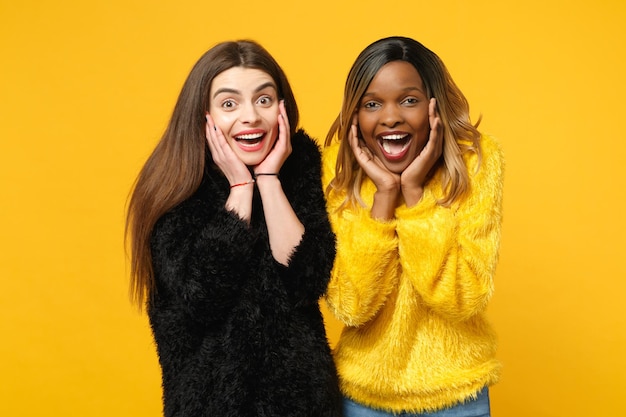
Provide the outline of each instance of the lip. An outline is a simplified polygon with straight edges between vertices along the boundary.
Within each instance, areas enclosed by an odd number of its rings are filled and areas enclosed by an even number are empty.
[[[401,131],[388,131],[380,133],[376,137],[377,143],[384,157],[388,160],[392,161],[396,161],[401,159],[405,157],[410,148],[410,144],[413,138],[411,134],[407,132]],[[396,140],[404,142],[403,148],[400,152],[396,153],[390,153],[384,148],[383,144],[385,140],[389,141]]]
[[[232,136],[234,141],[241,150],[245,152],[255,152],[263,148],[264,143],[266,135],[266,131],[262,129],[248,129],[237,133]]]

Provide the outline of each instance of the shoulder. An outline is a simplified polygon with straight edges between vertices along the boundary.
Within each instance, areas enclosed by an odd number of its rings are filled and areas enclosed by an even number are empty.
[[[337,158],[337,156],[339,152],[340,146],[340,142],[334,142],[324,148],[322,152],[322,158],[324,162],[325,166],[328,163],[334,164]]]
[[[163,238],[167,236],[181,234],[185,235],[191,233],[196,229],[198,224],[202,224],[204,220],[209,214],[209,208],[206,203],[195,197],[191,197],[162,215],[157,221],[153,229],[153,236],[156,238]]]
[[[480,143],[482,154],[481,169],[484,167],[486,171],[490,172],[494,177],[502,177],[505,165],[504,153],[501,144],[497,138],[490,135],[482,134]]]
[[[495,136],[485,134],[481,134],[480,144],[483,155],[491,158],[503,159],[503,152],[501,144],[499,140]]]
[[[479,142],[480,152],[480,159],[476,152],[469,151],[464,154],[464,159],[470,173],[483,171],[496,175],[500,175],[504,165],[504,157],[502,147],[498,139],[491,135],[481,133]],[[465,144],[469,145],[469,141]]]
[[[316,141],[312,138],[303,130],[301,128],[291,137],[292,151],[280,172],[296,175],[302,175],[310,171],[319,172],[321,164],[321,154],[320,149]]]
[[[494,136],[481,134],[480,145],[481,155],[479,159],[474,151],[467,161],[468,168],[468,172],[470,176],[470,201],[473,201],[472,205],[479,207],[482,203],[478,202],[486,198],[490,201],[494,198],[501,200],[504,180],[504,161],[502,149],[500,143]]]
[[[201,224],[218,209],[220,204],[225,201],[227,196],[221,188],[226,189],[226,178],[214,177],[209,173],[205,173],[203,180],[193,194],[162,215],[157,222],[154,229],[164,229],[195,228],[197,224]]]
[[[321,154],[319,146],[316,141],[312,138],[302,129],[298,129],[291,139],[292,145],[292,155],[302,158],[311,158],[319,160]]]
[[[340,147],[340,142],[334,142],[324,148],[322,152],[322,158],[323,174],[325,178],[324,181],[325,184],[329,183],[335,175],[335,169]]]

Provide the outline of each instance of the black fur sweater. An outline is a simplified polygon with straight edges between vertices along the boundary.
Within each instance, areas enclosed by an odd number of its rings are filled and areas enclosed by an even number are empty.
[[[250,226],[224,207],[229,191],[228,182],[219,171],[209,166],[201,185],[193,196],[162,217],[155,226],[151,243],[157,291],[147,307],[162,370],[164,411],[165,417],[218,416],[232,417],[259,416],[340,416],[341,402],[336,374],[317,301],[325,291],[335,254],[334,238],[327,215],[320,177],[320,156],[318,146],[301,130],[292,137],[293,151],[281,169],[280,178],[285,193],[306,230],[287,267],[276,262],[272,256],[260,199],[256,189]]]

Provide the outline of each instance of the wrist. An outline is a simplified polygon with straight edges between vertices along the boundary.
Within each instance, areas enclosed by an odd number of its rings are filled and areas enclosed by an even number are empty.
[[[266,181],[279,180],[279,174],[277,173],[255,173],[255,179],[257,182],[262,181]]]
[[[267,173],[255,173],[256,184],[259,189],[264,187],[266,185],[272,187],[275,185],[280,185],[280,179],[278,173]]]
[[[242,182],[236,183],[230,185],[230,189],[236,188],[237,187],[241,187],[249,185],[253,185],[255,183],[255,179],[253,178],[250,179],[250,180]]]
[[[279,173],[269,172],[261,172],[259,173],[254,173],[255,179],[266,177],[274,177],[278,178],[279,177]]]
[[[395,216],[395,210],[398,204],[399,190],[392,190],[385,192],[380,190],[374,193],[372,207],[370,213],[372,218],[380,220],[392,220]]]
[[[374,201],[395,202],[398,198],[401,193],[401,189],[398,185],[397,187],[390,187],[388,188],[378,187],[374,193]]]
[[[402,186],[402,195],[404,199],[406,207],[411,207],[415,205],[420,201],[422,197],[425,189],[421,186],[416,186],[406,187]]]

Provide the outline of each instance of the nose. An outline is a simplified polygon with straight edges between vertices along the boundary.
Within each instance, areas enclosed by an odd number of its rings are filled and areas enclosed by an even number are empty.
[[[242,106],[240,116],[241,122],[247,124],[255,124],[260,120],[260,116],[256,106],[252,103],[246,105]]]
[[[381,115],[380,120],[381,124],[387,127],[393,127],[401,123],[402,123],[403,119],[401,110],[395,105],[387,105],[383,106]]]

